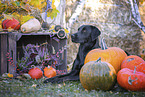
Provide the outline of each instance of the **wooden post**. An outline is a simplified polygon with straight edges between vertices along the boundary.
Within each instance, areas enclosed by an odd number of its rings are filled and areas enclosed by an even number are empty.
[[[8,52],[7,46],[9,45],[7,45],[8,41],[8,35],[6,34],[0,34],[0,74],[6,73],[8,70],[7,63],[8,65],[7,60],[7,55],[6,55]]]
[[[9,71],[8,72],[13,74],[14,76],[16,72],[16,46],[17,48],[16,41],[16,35],[14,34],[9,34],[8,37],[8,44],[9,50],[8,50],[10,54],[10,58],[12,58],[12,59],[8,64],[8,69]]]

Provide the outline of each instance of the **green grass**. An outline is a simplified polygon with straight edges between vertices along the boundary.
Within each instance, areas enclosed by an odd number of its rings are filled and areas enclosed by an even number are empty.
[[[114,91],[94,91],[96,90],[88,91],[86,90],[82,87],[80,82],[67,82],[60,84],[54,84],[46,83],[48,84],[43,84],[44,79],[36,80],[28,80],[22,81],[14,79],[2,79],[0,82],[0,97],[145,97],[145,92],[136,92],[126,91],[122,92]]]

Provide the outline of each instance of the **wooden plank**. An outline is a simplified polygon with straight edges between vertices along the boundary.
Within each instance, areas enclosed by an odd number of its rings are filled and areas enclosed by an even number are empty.
[[[8,50],[7,47],[7,42],[8,38],[7,34],[0,34],[0,74],[7,73],[8,71],[8,69],[7,64],[8,66],[7,61],[7,55],[6,55]]]
[[[64,39],[60,39],[60,41],[58,42],[54,40],[52,40],[52,46],[54,47],[55,51],[56,54],[58,51],[60,59],[62,61],[62,65],[58,66],[58,69],[61,70],[65,70],[67,73],[67,48],[66,50],[67,43],[67,39],[66,38]]]
[[[10,54],[10,60],[8,64],[8,68],[10,74],[11,72],[14,76],[16,73],[16,45],[17,47],[16,42],[16,35],[15,34],[11,34],[11,32],[8,36],[9,52]]]
[[[63,66],[62,66],[58,69],[62,70],[66,70],[67,73],[67,39],[63,39],[61,40],[60,41],[60,48],[63,52],[61,54],[61,58],[63,61]]]

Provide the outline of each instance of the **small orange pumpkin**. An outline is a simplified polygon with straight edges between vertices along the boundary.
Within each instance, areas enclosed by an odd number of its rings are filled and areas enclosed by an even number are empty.
[[[144,91],[145,89],[145,74],[143,72],[139,72],[135,70],[137,69],[132,70],[128,68],[124,68],[120,70],[117,75],[117,81],[120,86],[127,90],[134,91]]]
[[[45,67],[44,70],[44,75],[48,78],[50,78],[56,76],[56,70],[52,67],[48,65],[48,67]]]
[[[105,61],[109,63],[113,66],[116,71],[116,73],[120,70],[121,64],[124,58],[127,57],[127,54],[121,49],[117,47],[109,47],[108,49],[104,41],[103,40],[102,38],[101,45],[101,49],[94,49],[89,52],[86,56],[84,63],[85,64],[88,62],[97,60],[100,56],[101,58],[102,59],[100,60]]]
[[[129,55],[131,56],[127,56],[123,61],[121,65],[121,69],[126,68],[130,68],[128,69],[134,70],[135,65],[136,67],[136,71],[139,71],[145,73],[145,61],[141,58],[139,56],[133,55]]]
[[[31,77],[33,79],[40,79],[43,75],[43,73],[39,68],[35,67],[31,69],[30,69],[28,73]]]

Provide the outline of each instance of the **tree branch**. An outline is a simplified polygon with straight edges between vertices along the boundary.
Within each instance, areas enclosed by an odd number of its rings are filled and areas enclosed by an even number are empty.
[[[145,33],[145,26],[144,26],[142,21],[141,20],[140,14],[138,10],[138,6],[136,0],[129,0],[131,5],[131,9],[133,17],[133,20],[144,33]]]
[[[75,10],[75,11],[70,18],[68,24],[68,29],[70,32],[70,29],[73,24],[78,18],[84,7],[85,1],[87,0],[80,0],[80,1]]]

